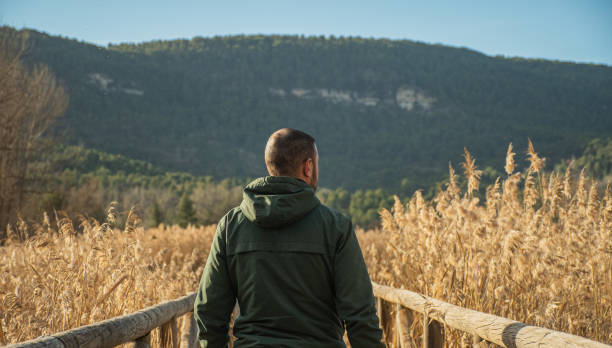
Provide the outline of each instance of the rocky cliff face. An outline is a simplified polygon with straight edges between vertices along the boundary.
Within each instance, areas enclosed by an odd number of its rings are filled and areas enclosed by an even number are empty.
[[[375,107],[381,104],[393,104],[402,109],[408,111],[416,110],[418,107],[422,110],[430,110],[436,102],[436,98],[428,95],[423,91],[414,88],[406,87],[402,87],[395,91],[395,98],[380,98],[376,96],[361,94],[355,91],[330,89],[323,88],[315,89],[296,88],[289,89],[275,88],[270,88],[269,91],[272,95],[283,98],[292,96],[293,97],[303,99],[320,99],[321,101],[335,103],[359,104],[369,107]]]

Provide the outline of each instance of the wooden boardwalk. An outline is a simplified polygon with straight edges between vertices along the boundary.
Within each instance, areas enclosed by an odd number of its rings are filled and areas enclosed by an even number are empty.
[[[404,348],[413,347],[409,340],[407,330],[417,312],[424,316],[422,346],[428,348],[442,348],[444,344],[443,326],[462,331],[472,335],[474,347],[479,347],[481,342],[491,342],[501,347],[512,348],[558,348],[569,347],[612,348],[612,346],[581,337],[530,325],[505,318],[460,307],[410,291],[397,289],[373,283],[379,314],[382,322],[382,303],[385,301],[395,306],[395,316],[393,325],[396,332],[394,346]],[[130,314],[28,341],[8,346],[9,348],[26,347],[45,347],[70,348],[74,347],[105,348],[132,342],[135,347],[149,347],[150,332],[159,327],[163,339],[175,348],[184,348],[199,347],[197,340],[197,331],[192,312],[196,294],[194,293],[178,299],[162,303]],[[181,334],[179,338],[178,319],[183,315]]]

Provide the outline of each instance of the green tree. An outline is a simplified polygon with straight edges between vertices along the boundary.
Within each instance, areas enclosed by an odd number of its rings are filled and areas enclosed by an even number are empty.
[[[153,204],[152,209],[151,216],[154,227],[156,227],[160,225],[163,221],[163,214],[156,200]]]
[[[186,191],[182,196],[179,203],[177,210],[177,223],[183,228],[190,224],[194,224],[197,222],[196,215],[196,211],[193,205],[193,203]]]

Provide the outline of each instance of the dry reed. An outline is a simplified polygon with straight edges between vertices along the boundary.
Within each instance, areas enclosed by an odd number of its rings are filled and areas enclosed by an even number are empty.
[[[405,206],[397,199],[392,209],[381,211],[382,229],[358,233],[372,279],[377,282],[422,293],[461,306],[605,342],[612,343],[612,197],[609,185],[601,195],[582,170],[574,188],[570,168],[564,176],[542,173],[544,160],[538,156],[530,142],[528,157],[530,166],[526,173],[516,173],[512,145],[508,149],[505,168],[507,176],[487,188],[484,203],[474,194],[478,189],[480,173],[472,156],[465,149],[467,193],[462,194],[453,166],[449,164],[449,184],[431,201],[425,201],[419,190]],[[57,228],[52,227],[48,216],[44,215],[42,225],[28,226],[22,220],[12,233],[13,239],[0,249],[0,344],[12,343],[125,314],[168,299],[176,298],[195,290],[215,227],[195,228],[162,227],[146,230],[138,227],[139,218],[130,210],[123,230],[114,227],[118,212],[114,204],[108,209],[108,222],[102,223],[80,216],[77,234],[71,220],[61,213],[56,216]],[[446,328],[446,347],[469,346],[468,336]],[[414,345],[419,340],[421,326],[417,318],[410,329]]]
[[[0,250],[0,344],[14,343],[88,324],[132,312],[163,301],[178,298],[196,289],[214,232],[214,226],[199,228],[160,227],[146,230],[138,227],[139,219],[133,210],[128,211],[124,231],[111,227],[118,215],[115,204],[110,206],[108,221],[102,224],[85,217],[79,217],[80,229],[76,232],[71,219],[59,213],[57,217],[57,228],[51,228],[48,216],[44,217],[42,226],[21,226],[34,235],[27,238],[14,232],[11,239]],[[153,343],[159,344],[159,333],[153,333]]]
[[[384,284],[417,292],[461,306],[612,344],[612,196],[609,188],[600,196],[596,182],[590,181],[582,170],[574,190],[569,169],[563,178],[554,173],[543,175],[544,160],[538,156],[530,142],[528,153],[529,168],[525,174],[515,173],[514,154],[510,144],[505,168],[507,176],[487,188],[484,203],[472,194],[477,186],[477,171],[473,159],[466,150],[464,167],[468,184],[467,192],[461,196],[452,166],[449,183],[431,202],[424,202],[419,191],[405,206],[397,199],[392,209],[381,211],[382,225],[381,230],[359,233],[360,240],[372,279]],[[470,346],[471,342],[467,335],[446,329],[446,347]],[[413,343],[417,346],[422,327],[416,320],[411,328]]]

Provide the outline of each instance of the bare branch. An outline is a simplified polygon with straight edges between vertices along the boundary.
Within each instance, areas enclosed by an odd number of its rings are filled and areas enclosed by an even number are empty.
[[[29,180],[29,165],[32,159],[32,154],[41,150],[42,137],[56,119],[64,113],[68,104],[68,97],[63,87],[59,85],[52,73],[47,67],[42,65],[30,68],[22,64],[22,58],[28,48],[27,36],[23,32],[13,31],[1,31],[0,36],[0,150],[2,154],[0,158],[0,198],[0,226],[7,226],[16,211],[20,209],[25,194],[33,190],[30,186],[33,181]]]

